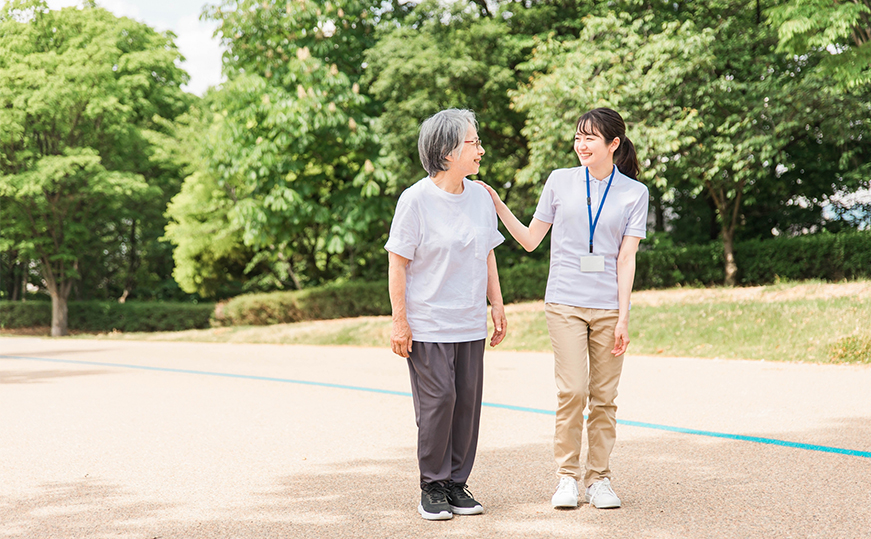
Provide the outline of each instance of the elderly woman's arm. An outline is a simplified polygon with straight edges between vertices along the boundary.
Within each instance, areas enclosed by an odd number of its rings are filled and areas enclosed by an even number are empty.
[[[391,336],[391,348],[394,353],[403,357],[408,358],[412,348],[412,334],[407,320],[405,295],[406,291],[406,267],[410,260],[389,251],[388,285],[392,309],[393,322]]]
[[[491,347],[495,346],[502,342],[507,332],[507,320],[505,314],[495,254],[492,249],[488,256],[487,262],[488,272],[487,294],[491,307],[491,312],[494,325],[494,331],[490,343]]]

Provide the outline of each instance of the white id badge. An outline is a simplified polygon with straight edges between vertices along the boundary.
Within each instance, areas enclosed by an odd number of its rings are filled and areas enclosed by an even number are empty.
[[[605,258],[601,255],[588,255],[586,256],[581,256],[580,261],[580,266],[581,272],[604,272],[605,266]]]

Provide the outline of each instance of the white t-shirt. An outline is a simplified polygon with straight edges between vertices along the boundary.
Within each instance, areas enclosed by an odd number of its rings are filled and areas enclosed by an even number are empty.
[[[544,302],[588,308],[605,309],[618,309],[617,258],[624,235],[645,238],[649,196],[647,186],[616,171],[595,229],[593,255],[604,255],[605,272],[580,272],[580,257],[589,254],[590,224],[588,215],[585,167],[555,170],[551,173],[542,192],[534,217],[552,225],[550,270]],[[600,181],[590,175],[590,189],[592,214],[594,222],[610,176]]]
[[[487,258],[491,250],[505,240],[497,229],[497,217],[494,205],[486,189],[468,180],[463,179],[464,191],[459,194],[448,193],[437,186],[427,176],[404,191],[399,199],[385,249],[411,261],[406,269],[406,309],[413,340],[420,342],[469,342],[487,338]]]

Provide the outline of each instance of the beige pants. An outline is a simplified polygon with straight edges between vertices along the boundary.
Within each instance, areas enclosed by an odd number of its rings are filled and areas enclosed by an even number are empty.
[[[616,409],[615,400],[623,363],[623,356],[614,357],[611,353],[615,343],[614,331],[618,320],[618,310],[591,309],[548,303],[545,307],[546,318],[555,358],[555,375],[558,399],[556,415],[554,453],[559,475],[573,477],[588,486],[601,479],[610,478],[609,458],[616,439]],[[589,411],[587,422],[588,452],[585,475],[581,476],[580,457],[584,424],[584,410],[589,403]]]

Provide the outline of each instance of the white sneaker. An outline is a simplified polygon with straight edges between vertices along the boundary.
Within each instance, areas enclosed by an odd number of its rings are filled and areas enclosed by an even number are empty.
[[[562,476],[558,487],[552,498],[552,506],[555,508],[576,508],[578,505],[579,492],[577,482],[574,478]]]
[[[605,478],[594,483],[585,490],[585,501],[591,505],[599,509],[614,508],[619,508],[621,505],[621,501],[616,495],[611,486],[609,478]]]

